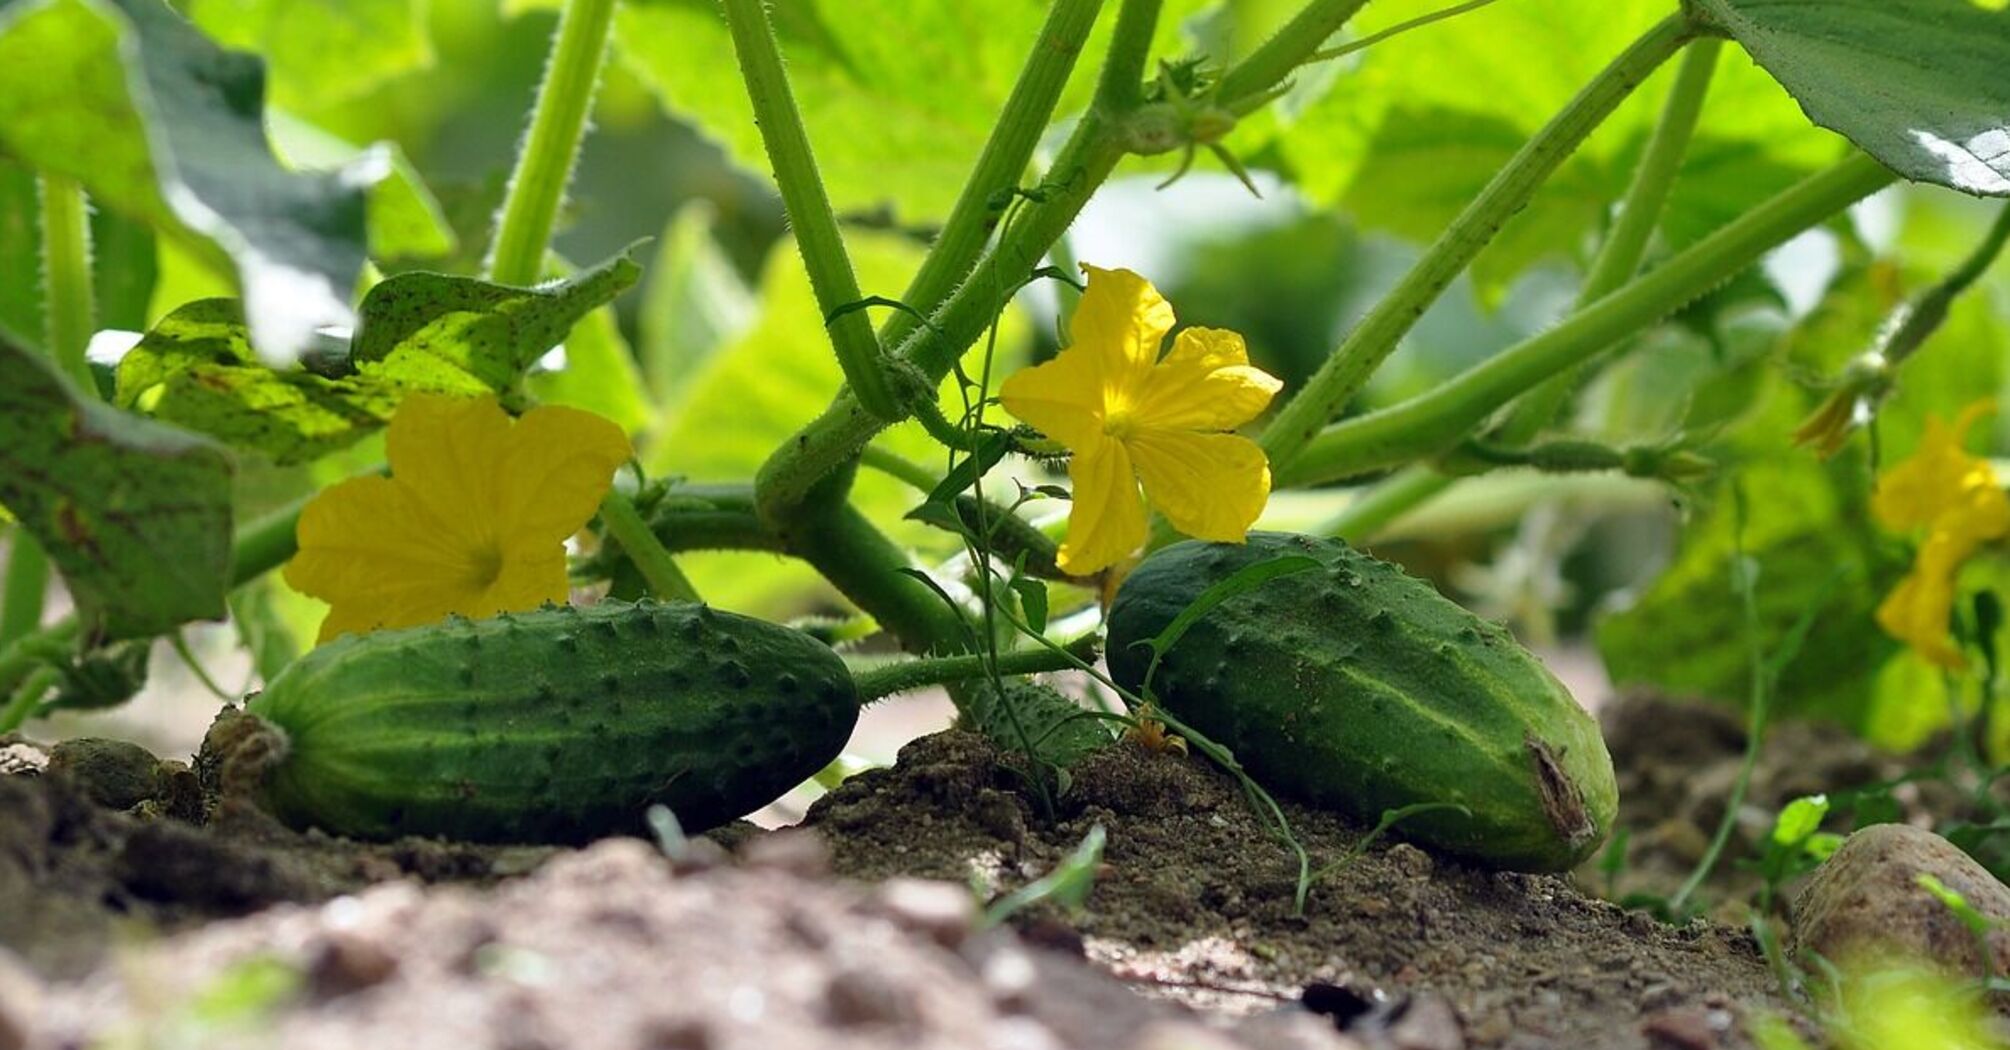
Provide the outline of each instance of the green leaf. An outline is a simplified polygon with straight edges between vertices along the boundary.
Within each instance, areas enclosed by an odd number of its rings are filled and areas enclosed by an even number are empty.
[[[492,393],[518,403],[524,372],[571,331],[578,362],[535,382],[544,397],[604,414],[627,428],[639,425],[643,415],[631,369],[610,318],[586,317],[635,282],[640,268],[625,254],[566,280],[532,288],[508,287],[466,278],[414,271],[377,284],[361,306],[363,322],[345,360],[276,370],[253,356],[237,301],[211,298],[183,305],[161,320],[119,363],[116,401],[287,464],[305,462],[348,446],[386,424],[405,393],[416,390],[465,395]]]
[[[0,326],[17,332],[41,334],[44,329],[42,308],[39,212],[39,198],[36,177],[27,169],[0,159],[0,273],[9,276],[0,280]]]
[[[1830,802],[1825,795],[1818,794],[1796,798],[1780,811],[1771,835],[1772,842],[1782,846],[1798,846],[1816,832],[1829,812]]]
[[[184,8],[189,17],[224,46],[259,53],[269,64],[273,103],[295,109],[322,107],[359,95],[398,75],[432,65],[432,47],[425,30],[422,5],[412,0],[188,0]]]
[[[1700,0],[1698,7],[1738,42],[1798,100],[1812,121],[1841,133],[1903,176],[1978,195],[2010,196],[2010,57],[2010,12],[1986,9],[1968,0]]]
[[[899,223],[930,223],[944,217],[972,168],[1025,59],[1037,43],[1048,0],[988,0],[982,4],[932,0],[795,0],[773,6],[772,14],[794,93],[834,207],[847,212],[896,208]],[[656,0],[623,5],[616,17],[616,40],[627,63],[666,104],[720,141],[737,164],[766,178],[770,171],[723,19],[715,4]],[[1078,111],[1088,99],[1113,20],[1103,17],[1080,58],[1056,118]],[[1160,20],[1158,55],[1177,56],[1181,20],[1204,5],[1196,0],[1171,0]]]
[[[403,391],[398,386],[367,377],[329,378],[299,369],[274,370],[258,360],[251,350],[238,301],[207,298],[184,305],[157,323],[118,364],[116,402],[120,407],[143,408],[153,416],[263,454],[282,464],[302,463],[347,446],[387,423]]]
[[[351,348],[350,362],[363,374],[413,389],[450,393],[514,392],[521,376],[548,351],[563,341],[576,323],[594,309],[608,303],[638,280],[642,268],[625,252],[601,264],[560,281],[528,288],[499,285],[473,278],[415,271],[391,277],[370,289],[360,309],[362,317]]]
[[[632,434],[650,423],[653,416],[644,400],[641,377],[612,307],[604,306],[590,312],[574,326],[563,342],[564,360],[561,368],[550,371],[534,371],[530,377],[530,390],[539,401],[583,409],[605,417]]]
[[[399,146],[385,141],[363,149],[281,110],[268,114],[275,150],[288,163],[312,170],[350,169],[373,177],[366,204],[369,255],[379,262],[412,259],[438,259],[454,253],[459,241],[440,204]]]
[[[282,169],[269,150],[262,118],[263,68],[251,56],[223,51],[159,0],[19,0],[0,9],[0,150],[38,169],[65,174],[80,182],[99,206],[114,208],[185,240],[219,268],[234,268],[261,356],[283,363],[296,357],[320,327],[353,324],[349,301],[364,262],[364,204],[360,172],[297,174]]]
[[[677,210],[666,227],[646,286],[638,319],[641,367],[654,401],[669,405],[715,351],[742,332],[752,322],[756,306],[754,297],[712,234],[716,219],[716,208],[701,198]]]
[[[222,618],[230,571],[232,463],[221,447],[189,433],[114,409],[76,390],[48,364],[0,332],[0,499],[41,543],[61,572],[82,613],[110,640],[159,634],[191,620]]]

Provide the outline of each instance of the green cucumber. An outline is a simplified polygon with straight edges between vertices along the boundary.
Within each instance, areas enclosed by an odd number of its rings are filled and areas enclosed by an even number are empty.
[[[298,659],[246,704],[247,713],[280,732],[263,750],[260,801],[286,823],[371,840],[414,834],[474,841],[553,842],[646,831],[644,812],[653,804],[667,805],[687,831],[700,831],[756,810],[808,778],[838,756],[857,719],[860,703],[850,673],[835,652],[801,632],[699,605],[608,602],[581,609],[568,607],[342,637]]]
[[[1110,609],[1108,663],[1116,683],[1139,691],[1152,657],[1147,645],[1211,585],[1249,565],[1287,555],[1310,555],[1323,567],[1275,578],[1224,601],[1187,630],[1161,659],[1150,687],[1165,709],[1228,748],[1257,781],[1280,794],[1373,822],[1388,810],[1421,803],[1451,803],[1466,810],[1435,809],[1406,818],[1397,829],[1413,841],[1490,866],[1529,871],[1564,871],[1590,855],[1612,827],[1618,801],[1613,769],[1597,725],[1547,669],[1499,625],[1475,616],[1398,568],[1330,539],[1253,532],[1244,545],[1184,541],[1150,555],[1123,583]]]

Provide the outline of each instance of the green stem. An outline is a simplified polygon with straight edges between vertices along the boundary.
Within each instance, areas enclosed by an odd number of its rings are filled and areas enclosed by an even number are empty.
[[[86,396],[95,397],[98,389],[87,362],[86,351],[96,327],[88,209],[83,191],[75,182],[59,176],[45,175],[38,178],[42,234],[43,298],[46,326],[47,351]],[[14,531],[3,582],[0,586],[0,648],[33,632],[39,625],[44,609],[50,565],[46,552],[24,528]]]
[[[1419,16],[1345,44],[1319,51],[1311,57],[1310,62],[1323,62],[1361,51],[1407,32],[1486,7],[1497,0],[1467,0],[1465,2]]]
[[[1273,419],[1260,440],[1274,469],[1292,469],[1294,459],[1353,397],[1444,290],[1496,236],[1507,221],[1524,208],[1543,183],[1648,75],[1679,50],[1693,31],[1685,17],[1677,14],[1653,26],[1593,79],[1501,169],[1401,280],[1348,335],[1342,344]]]
[[[567,0],[560,16],[548,65],[500,214],[486,270],[491,279],[503,284],[530,285],[542,279],[553,229],[584,133],[605,55],[616,0]]]
[[[11,732],[33,716],[41,704],[43,698],[60,680],[61,672],[50,666],[38,666],[32,670],[7,698],[4,707],[0,707],[0,734]]]
[[[764,0],[724,0],[724,8],[755,117],[789,220],[841,368],[859,404],[874,418],[891,423],[905,416],[869,321],[862,311],[838,312],[840,308],[863,299],[787,78]]]
[[[1055,239],[1069,226],[1096,187],[1106,179],[1124,153],[1093,113],[1084,116],[1051,170],[1046,201],[1027,208],[934,317],[932,327],[917,328],[900,346],[897,354],[917,366],[930,386],[940,381],[963,351],[975,342]],[[869,413],[849,391],[840,394],[826,411],[782,445],[761,468],[756,484],[762,519],[772,522],[786,520],[818,483],[856,457],[869,440],[888,424]]]
[[[1326,429],[1279,473],[1279,486],[1316,484],[1359,475],[1441,453],[1472,433],[1493,411],[1542,382],[1593,357],[1761,259],[1766,252],[1894,181],[1893,174],[1864,154],[1858,153],[1790,188],[1611,295],[1606,296],[1558,326],[1507,349],[1427,393]]]
[[[868,445],[859,452],[860,464],[901,481],[925,495],[931,493],[943,480],[942,476],[919,464],[877,445]]]
[[[1578,294],[1577,310],[1619,289],[1638,273],[1694,134],[1724,42],[1720,37],[1701,37],[1689,44],[1653,135],[1639,163],[1621,209]],[[1498,438],[1509,445],[1529,442],[1555,419],[1577,384],[1576,370],[1554,378],[1517,401],[1501,428]]]
[[[1674,85],[1613,226],[1595,258],[1573,308],[1579,310],[1621,287],[1637,274],[1653,231],[1657,227],[1700,115],[1723,43],[1720,38],[1702,37],[1688,44]],[[1364,540],[1451,487],[1456,479],[1424,467],[1409,467],[1375,486],[1326,526],[1332,535]],[[1531,440],[1554,419],[1577,384],[1577,369],[1549,380],[1515,402],[1498,438],[1514,446]]]
[[[656,597],[696,602],[701,600],[694,586],[656,536],[628,497],[617,489],[610,489],[600,506],[600,516],[608,531],[635,565]]]
[[[929,686],[984,677],[993,671],[992,657],[988,653],[903,660],[857,670],[853,674],[860,696],[867,703],[895,694]],[[1060,644],[1060,649],[1039,648],[1001,653],[996,656],[995,672],[1003,677],[1075,669],[1079,660],[1078,653],[1084,651],[1093,659],[1095,637],[1088,636],[1073,642]]]
[[[1111,43],[1100,74],[1095,103],[1109,117],[1119,117],[1142,102],[1144,71],[1164,0],[1122,0]]]
[[[0,713],[0,733],[10,732],[30,715],[49,683],[35,684],[35,680],[47,678],[52,662],[62,659],[77,634],[78,626],[73,617],[58,622],[0,648],[0,697],[10,698],[4,713]]]
[[[930,251],[903,295],[903,301],[925,316],[934,312],[962,280],[979,257],[1003,208],[998,207],[998,195],[1015,187],[1026,172],[1101,8],[1104,0],[1056,0],[993,131]],[[880,333],[884,345],[897,346],[917,329],[917,319],[898,311],[885,322]]]
[[[23,529],[17,528],[13,533],[8,552],[4,591],[0,591],[0,648],[34,631],[39,625],[43,610],[49,572],[48,558],[38,542]]]
[[[93,397],[97,390],[86,360],[87,347],[96,328],[91,263],[91,247],[88,210],[82,189],[74,182],[58,176],[43,175],[40,180],[43,240],[44,296],[48,350],[59,367]]]
[[[1266,98],[1277,86],[1315,56],[1319,48],[1366,4],[1367,0],[1311,0],[1299,13],[1248,56],[1223,74],[1215,93],[1225,106],[1244,113],[1247,101]]]

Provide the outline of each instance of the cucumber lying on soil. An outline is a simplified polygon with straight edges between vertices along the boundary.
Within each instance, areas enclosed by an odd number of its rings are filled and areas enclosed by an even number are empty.
[[[263,739],[261,801],[283,821],[363,839],[426,834],[475,841],[577,841],[613,833],[644,833],[647,807],[667,805],[687,831],[700,831],[755,810],[800,783],[837,757],[857,720],[860,703],[850,674],[836,653],[798,631],[697,605],[645,602],[559,608],[344,637],[303,656],[248,702],[236,738]],[[246,745],[216,744],[223,724],[211,732],[226,773]]]
[[[1274,578],[1213,608],[1173,645],[1154,674],[1152,691],[1167,710],[1227,747],[1258,782],[1281,794],[1373,822],[1390,809],[1421,803],[1454,803],[1470,812],[1436,809],[1403,819],[1396,831],[1414,841],[1490,866],[1531,871],[1565,870],[1590,855],[1613,826],[1617,800],[1613,769],[1597,725],[1547,669],[1498,625],[1475,616],[1403,571],[1334,540],[1256,532],[1242,545],[1186,541],[1148,557],[1123,583],[1109,613],[1108,662],[1115,682],[1138,691],[1152,655],[1146,645],[1206,589],[1248,565],[1287,555],[1309,555],[1322,567]]]

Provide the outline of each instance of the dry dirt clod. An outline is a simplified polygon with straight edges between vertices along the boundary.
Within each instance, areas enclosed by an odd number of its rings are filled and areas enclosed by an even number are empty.
[[[832,1024],[839,1027],[885,1026],[911,1030],[919,1021],[919,1008],[911,990],[901,987],[873,970],[854,967],[839,971],[830,978],[825,989],[826,1010]]]
[[[1932,832],[1900,824],[1879,824],[1857,831],[1813,875],[1795,904],[1793,947],[1799,953],[1813,952],[1842,965],[1866,953],[1883,962],[1892,954],[1941,966],[1960,976],[1979,976],[1983,965],[1975,937],[1950,908],[1922,887],[1919,876],[1930,875],[1999,925],[1989,936],[1991,974],[2010,973],[2010,911],[2010,890],[1961,850]]]
[[[1712,1022],[1710,1012],[1700,1008],[1667,1009],[1648,1017],[1641,1025],[1641,1032],[1653,1050],[1718,1050],[1722,1045],[1719,1032]]]
[[[811,830],[790,829],[753,839],[744,846],[740,857],[747,866],[785,872],[802,878],[813,879],[828,874],[831,864],[830,848],[821,835]]]
[[[309,984],[319,996],[331,998],[362,990],[382,983],[390,978],[398,969],[398,959],[389,949],[376,941],[356,933],[340,930],[328,932],[312,950],[308,967]]]
[[[103,738],[80,737],[57,743],[50,752],[46,773],[68,777],[93,801],[107,809],[126,810],[155,797],[159,786],[159,760],[145,748],[129,742]]]

